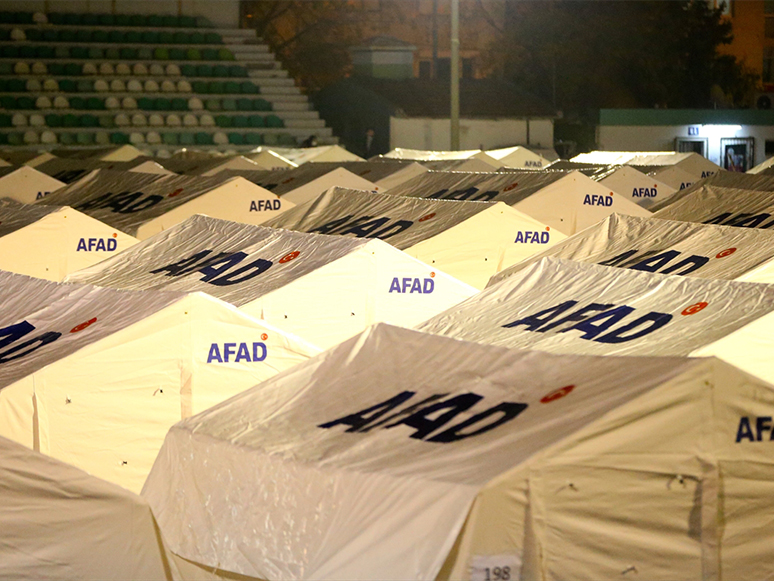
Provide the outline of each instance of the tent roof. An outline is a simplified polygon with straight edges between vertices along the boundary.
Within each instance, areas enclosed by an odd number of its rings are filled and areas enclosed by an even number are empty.
[[[622,405],[691,370],[711,364],[708,360],[644,359],[637,366],[622,358],[563,356],[477,345],[379,324],[332,349],[172,428],[143,492],[157,515],[170,545],[180,556],[240,573],[260,577],[430,579],[436,577],[461,528],[472,501],[485,484]],[[517,414],[499,424],[478,415],[494,407]],[[472,428],[478,420],[488,422],[490,430]],[[237,519],[224,505],[241,506]],[[372,425],[358,424],[358,415]],[[419,410],[433,403],[439,408]],[[201,504],[202,493],[210,500]]]
[[[746,190],[763,191],[774,191],[774,176],[763,174],[749,174],[734,172],[720,171],[712,175],[697,181],[688,187],[681,190],[668,200],[663,203],[655,205],[653,210],[658,210],[691,194],[695,191],[706,185]]]
[[[461,339],[511,347],[540,349],[555,352],[618,355],[687,355],[774,311],[774,286],[730,281],[668,276],[550,258],[545,258],[480,293],[419,325],[418,329]],[[587,308],[584,316],[569,317],[582,308]],[[593,322],[584,323],[593,316],[599,317]],[[538,321],[544,317],[545,329]]]
[[[756,191],[710,185],[700,185],[690,194],[654,213],[654,217],[664,219],[706,223],[710,222],[725,225],[764,228],[769,227],[772,222],[771,216],[774,212],[774,191]]]
[[[5,200],[0,200],[0,237],[4,236],[35,223],[47,215],[64,210],[72,211],[72,209],[59,207],[50,205],[48,206],[37,204],[23,204]]]
[[[580,262],[670,274],[683,274],[700,278],[734,280],[749,274],[774,259],[774,232],[757,230],[613,214],[601,222],[560,242],[548,249],[504,270],[492,277],[490,286],[513,275],[545,257],[560,258]]]
[[[240,176],[280,196],[287,194],[324,176],[339,168],[342,164],[314,163],[308,163],[297,168],[268,171],[226,170],[222,172],[220,176]]]

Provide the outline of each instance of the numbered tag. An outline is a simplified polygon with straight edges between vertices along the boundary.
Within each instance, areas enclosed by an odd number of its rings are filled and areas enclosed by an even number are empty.
[[[514,554],[504,554],[506,555],[484,556],[474,556],[471,561],[470,570],[471,568],[470,581],[517,581],[520,577],[521,565],[521,561],[520,557]]]

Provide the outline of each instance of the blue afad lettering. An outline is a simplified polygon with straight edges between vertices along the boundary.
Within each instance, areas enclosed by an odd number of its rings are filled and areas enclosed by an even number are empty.
[[[261,362],[265,360],[267,356],[267,348],[264,342],[253,342],[252,344],[244,342],[235,343],[224,343],[221,349],[218,343],[212,343],[207,358],[207,363],[217,362],[222,363],[257,362]]]
[[[82,211],[88,214],[91,210],[106,209],[110,209],[114,213],[128,214],[145,210],[161,202],[165,197],[158,195],[147,195],[142,192],[135,192],[126,191],[117,193],[109,192],[98,196],[74,207],[77,210]]]
[[[403,426],[413,430],[409,437],[415,439],[436,443],[452,443],[488,432],[514,419],[529,406],[524,403],[502,402],[477,413],[469,410],[483,400],[483,396],[473,393],[466,393],[449,397],[448,393],[433,394],[399,409],[416,395],[416,392],[404,391],[387,400],[362,410],[319,425],[319,428],[330,429],[340,425],[348,426],[345,432],[363,434],[375,429],[387,429]],[[460,414],[464,414],[468,418],[457,421]]]
[[[543,333],[550,331],[558,333],[577,332],[581,333],[579,338],[603,343],[616,344],[631,341],[650,334],[667,324],[672,318],[671,314],[651,312],[628,322],[624,322],[636,309],[627,305],[617,306],[610,304],[593,303],[571,310],[578,305],[578,301],[570,300],[539,312],[503,325],[502,328],[514,328],[524,326],[527,331]]]
[[[256,212],[262,211],[279,210],[281,207],[281,201],[278,199],[268,200],[263,200],[251,201],[249,212],[257,211]]]
[[[657,191],[655,187],[653,188],[633,188],[632,197],[657,197]]]
[[[0,364],[14,360],[29,354],[44,346],[58,339],[62,334],[58,332],[46,332],[20,343],[16,343],[36,329],[29,321],[23,321],[4,328],[0,329]]]
[[[336,219],[308,231],[312,233],[347,235],[352,235],[356,237],[387,239],[410,228],[415,222],[407,220],[400,220],[394,221],[390,218],[386,217],[363,216],[355,218],[353,214]]]
[[[682,190],[693,185],[693,182],[682,182],[679,189]]]
[[[197,272],[202,274],[201,281],[217,286],[228,286],[248,281],[266,271],[273,265],[272,261],[258,258],[241,267],[242,262],[248,255],[243,252],[223,252],[212,255],[213,250],[205,249],[183,260],[149,271],[153,274],[166,273],[166,276],[181,276]]]
[[[658,250],[652,250],[639,253],[637,249],[633,249],[598,263],[603,266],[626,268],[648,272],[657,272],[661,274],[686,275],[692,273],[707,264],[710,258],[698,255],[692,255],[676,261],[674,260],[681,255],[681,251],[671,250],[664,251]]]
[[[77,251],[115,251],[117,247],[117,242],[115,238],[80,238],[77,247]]]
[[[743,441],[756,442],[760,442],[765,440],[774,441],[774,431],[771,416],[761,416],[752,418],[745,416],[741,416],[736,437],[736,444]],[[764,438],[767,432],[769,437]]]
[[[759,214],[747,213],[740,213],[724,212],[704,222],[706,224],[711,224],[740,227],[766,229],[771,228],[774,224],[774,220],[768,221],[772,214],[764,212]]]
[[[592,195],[586,194],[583,203],[585,205],[608,206],[606,207],[612,206],[613,202],[613,196],[604,196],[592,194]]]
[[[534,231],[521,231],[517,233],[514,243],[521,243],[544,244],[548,243],[550,238],[549,232],[544,231],[540,232]]]
[[[538,160],[526,160],[524,166],[525,167],[531,167],[542,168],[542,162]]]
[[[422,279],[418,278],[405,278],[394,277],[390,286],[389,293],[395,292],[405,294],[417,293],[422,294],[428,294],[434,292],[434,280],[431,278],[426,278]]]
[[[38,192],[35,199],[38,200],[42,199],[49,194],[51,193],[49,192]]]

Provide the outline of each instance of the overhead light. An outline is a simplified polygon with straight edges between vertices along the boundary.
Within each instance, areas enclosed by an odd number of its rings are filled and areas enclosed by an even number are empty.
[[[722,124],[709,124],[707,125],[701,125],[701,134],[710,137],[718,137],[731,136],[742,129],[742,125]]]

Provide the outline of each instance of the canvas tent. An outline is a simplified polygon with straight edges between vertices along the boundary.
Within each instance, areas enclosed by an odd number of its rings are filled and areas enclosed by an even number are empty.
[[[0,299],[4,339],[0,352],[0,434],[136,492],[140,489],[169,427],[181,418],[197,413],[318,352],[317,348],[203,293],[192,294],[126,291],[56,283],[0,272]]]
[[[136,243],[137,239],[69,207],[64,207],[22,204],[14,202],[0,201],[0,269],[54,281],[61,281],[67,274],[96,263]]]
[[[194,176],[153,176],[106,170],[97,170],[82,179],[41,200],[40,204],[70,205],[91,216],[140,239],[145,239],[174,225],[197,213],[202,213],[218,218],[234,220],[250,224],[258,224],[295,206],[291,201],[278,199],[276,195],[242,178],[217,175],[212,177]]]
[[[774,232],[667,220],[638,218],[614,214],[603,221],[531,257],[504,270],[492,277],[488,286],[498,283],[543,258],[548,257],[663,274],[682,275],[712,279],[735,280],[750,282],[774,283]]]
[[[385,192],[429,171],[427,167],[417,162],[413,162],[405,165],[401,169],[388,176],[376,181],[379,191]]]
[[[243,156],[227,156],[222,155],[218,156],[210,156],[203,158],[196,157],[190,158],[172,158],[165,160],[163,166],[175,173],[210,176],[227,169],[233,169],[251,171],[260,171],[264,169],[253,161]]]
[[[299,166],[311,161],[322,162],[333,162],[364,161],[364,159],[350,152],[344,148],[338,145],[323,145],[313,147],[303,148],[265,147],[266,149],[270,149]]]
[[[598,181],[602,185],[609,188],[645,208],[650,208],[656,204],[668,199],[675,193],[676,189],[638,170],[631,166],[620,166]]]
[[[621,165],[644,165],[648,166],[657,165],[671,165],[680,168],[698,178],[703,178],[713,175],[722,169],[720,167],[699,154],[692,152],[688,153],[674,152],[625,152],[603,151],[594,151],[577,155],[571,161]]]
[[[258,147],[255,151],[243,154],[244,156],[258,165],[260,170],[273,170],[285,168],[290,169],[298,166],[297,165],[279,154],[271,150]]]
[[[740,417],[750,422],[769,412],[773,387],[716,359],[629,358],[558,355],[485,346],[379,325],[330,351],[171,428],[143,491],[173,552],[202,565],[257,579],[621,579],[623,570],[647,580],[764,578],[774,565],[768,521],[773,469],[766,441],[737,440]],[[768,441],[770,424],[758,431]]]
[[[695,175],[688,172],[676,166],[669,166],[649,173],[650,175],[678,191],[682,190],[691,186],[701,179]]]
[[[81,179],[90,172],[99,169],[161,175],[170,175],[174,173],[164,167],[151,158],[143,157],[138,157],[127,161],[106,161],[90,158],[83,159],[75,158],[54,158],[39,164],[36,169],[62,182],[69,184]]]
[[[653,214],[654,217],[663,219],[752,228],[771,228],[774,224],[774,191],[764,191],[744,190],[703,184],[688,195]]]
[[[0,508],[0,579],[70,580],[175,579],[180,577],[168,563],[175,558],[167,551],[150,508],[145,500],[119,486],[105,482],[78,469],[48,457],[0,436],[0,488],[3,498]]]
[[[64,183],[49,176],[29,166],[24,165],[19,167],[10,166],[0,169],[0,197],[7,197],[22,203],[31,204],[65,185]]]
[[[774,164],[774,156],[770,157],[763,162],[759,164],[747,171],[747,174],[757,174],[772,167]]]
[[[550,164],[550,161],[525,147],[519,146],[491,150],[487,150],[486,154],[499,162],[501,166],[505,167],[527,169],[541,169]]]
[[[682,189],[678,193],[662,203],[659,203],[654,206],[653,211],[657,211],[666,207],[671,204],[680,200],[704,186],[731,188],[744,190],[763,191],[774,191],[774,176],[763,174],[748,174],[735,172],[721,171]]]
[[[467,202],[398,197],[387,194],[333,188],[312,202],[300,206],[265,224],[272,227],[307,232],[364,238],[379,238],[425,263],[477,288],[483,288],[490,277],[500,270],[564,238],[563,234],[504,204],[487,202]]]
[[[385,321],[405,326],[412,326],[475,294],[476,289],[449,276],[437,268],[426,265],[380,240],[364,240],[255,227],[195,215],[188,220],[139,244],[136,249],[73,275],[69,280],[114,288],[205,292],[237,306],[246,313],[265,320],[325,348],[348,338],[375,322]],[[213,272],[221,273],[228,284],[217,284]]]
[[[452,161],[478,159],[495,168],[503,166],[499,161],[482,150],[441,151],[408,149],[409,148],[395,148],[382,156],[383,158],[433,162],[436,161]]]
[[[35,167],[44,162],[57,157],[49,152],[28,151],[18,150],[0,152],[0,162],[8,162],[8,165],[26,165],[31,167]],[[7,165],[4,163],[0,163],[0,166]]]

